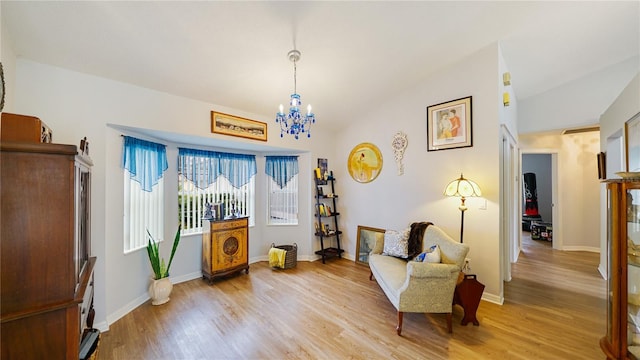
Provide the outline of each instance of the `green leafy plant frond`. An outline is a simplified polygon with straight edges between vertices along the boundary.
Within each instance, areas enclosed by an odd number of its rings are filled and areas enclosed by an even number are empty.
[[[180,233],[181,225],[179,225],[175,236],[171,253],[168,265],[165,265],[165,261],[164,258],[161,258],[159,252],[159,243],[155,241],[155,240],[147,228],[148,242],[147,247],[147,251],[151,266],[156,280],[164,278],[169,276],[169,270],[176,251],[180,241]]]

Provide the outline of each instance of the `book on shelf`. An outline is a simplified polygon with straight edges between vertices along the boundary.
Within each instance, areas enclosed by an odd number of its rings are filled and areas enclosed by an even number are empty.
[[[325,205],[323,204],[319,204],[318,207],[318,214],[321,216],[327,216],[327,210]]]

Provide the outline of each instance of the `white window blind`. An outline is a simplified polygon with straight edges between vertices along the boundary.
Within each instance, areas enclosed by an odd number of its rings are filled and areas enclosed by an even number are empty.
[[[225,177],[219,176],[215,183],[205,189],[201,189],[197,187],[183,175],[179,174],[179,185],[178,198],[179,216],[182,226],[182,234],[196,233],[202,231],[202,220],[204,213],[206,203],[214,204],[221,203],[225,203],[225,211],[224,216],[231,216],[231,207],[230,205],[233,201],[239,216],[249,216],[249,226],[254,226],[255,202],[255,175],[248,184],[239,188],[234,188]]]
[[[125,254],[146,247],[148,239],[147,231],[158,241],[162,241],[164,237],[163,231],[164,227],[164,186],[162,177],[168,166],[166,158],[166,146],[156,143],[127,136],[123,136],[123,149],[122,164],[124,176],[124,191],[123,232],[124,238],[123,245]]]
[[[147,244],[147,229],[151,233],[156,241],[162,241],[164,238],[163,233],[164,195],[164,184],[161,178],[149,193],[141,189],[140,183],[132,179],[125,170],[124,175],[124,253],[129,253],[142,248],[145,248]]]
[[[285,187],[281,188],[273,178],[267,176],[267,194],[269,194],[267,201],[268,211],[268,218],[267,220],[269,225],[298,225],[298,175],[294,175],[287,183]]]
[[[297,156],[266,156],[265,167],[267,191],[268,196],[267,201],[267,223],[270,225],[298,225],[298,177],[299,169]]]
[[[178,180],[178,204],[179,218],[182,225],[181,234],[197,233],[202,231],[202,221],[206,204],[224,203],[224,216],[231,216],[233,208],[238,216],[249,216],[249,226],[255,226],[255,157],[251,156],[221,153],[180,148]],[[228,175],[242,180],[237,181],[236,186],[229,180]]]

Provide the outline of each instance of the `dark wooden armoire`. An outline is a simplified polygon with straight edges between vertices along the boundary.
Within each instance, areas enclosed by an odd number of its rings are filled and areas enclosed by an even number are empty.
[[[91,162],[89,158],[81,155],[75,145],[70,145],[17,141],[8,141],[4,136],[0,146],[0,186],[1,192],[0,235],[0,296],[1,348],[0,359],[78,359],[82,335],[86,328],[91,328],[93,320],[93,270],[96,258],[90,256],[90,210]]]

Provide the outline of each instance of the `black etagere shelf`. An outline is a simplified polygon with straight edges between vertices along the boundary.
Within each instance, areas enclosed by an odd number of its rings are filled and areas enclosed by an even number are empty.
[[[338,217],[341,215],[337,210],[337,203],[338,197],[335,193],[335,179],[332,171],[326,177],[317,171],[314,177],[316,192],[315,196],[316,200],[315,206],[316,222],[315,236],[319,238],[321,249],[314,253],[321,256],[323,265],[327,259],[335,257],[341,258],[341,256],[344,251],[340,245],[340,237],[342,233],[339,229]],[[324,246],[329,242],[335,242],[335,246]],[[330,189],[330,193],[326,191]]]

